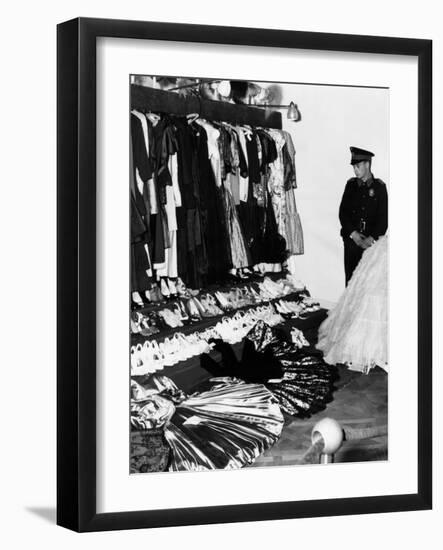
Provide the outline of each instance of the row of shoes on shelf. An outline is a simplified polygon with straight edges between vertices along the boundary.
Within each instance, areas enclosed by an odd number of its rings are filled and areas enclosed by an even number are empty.
[[[131,313],[131,331],[134,335],[138,333],[144,336],[151,336],[163,330],[174,328],[182,327],[187,324],[200,321],[204,318],[208,318],[223,315],[224,311],[220,308],[212,295],[209,294],[173,302],[168,307],[147,313],[142,313],[138,310]]]
[[[216,290],[211,293],[186,290],[188,296],[184,296],[184,292],[181,288],[180,299],[170,303],[168,307],[147,313],[143,313],[139,311],[134,311],[131,316],[131,330],[133,334],[139,333],[145,336],[151,336],[165,329],[182,327],[186,324],[200,321],[204,318],[215,317],[231,311],[276,299],[298,291],[305,291],[305,286],[300,281],[292,280],[289,275],[286,279],[275,281],[267,277],[255,287],[251,284],[226,290]],[[284,309],[279,313],[289,313]]]
[[[134,311],[148,306],[151,304],[159,303],[179,298],[184,299],[189,299],[198,295],[199,289],[191,289],[187,287],[180,277],[174,279],[165,277],[160,279],[158,283],[154,283],[151,288],[143,293],[137,292],[132,292],[132,303]],[[305,289],[305,285],[290,274],[283,278],[278,281],[274,281],[269,277],[264,277],[263,281],[253,281],[257,284],[259,294],[263,295],[266,299],[272,299],[288,292]],[[245,283],[250,279],[249,275],[250,271],[246,274],[246,270],[242,270],[241,276],[232,277],[231,282],[240,283]]]
[[[277,312],[272,304],[250,309],[246,311],[238,311],[231,317],[225,317],[219,322],[214,327],[220,338],[227,343],[234,344],[240,342],[255,325],[260,320],[265,322],[272,327],[284,322],[284,318]]]
[[[197,332],[187,335],[177,331],[171,338],[167,338],[162,342],[159,343],[155,340],[146,340],[143,344],[139,343],[135,346],[131,346],[131,375],[142,375],[152,373],[162,369],[166,366],[172,366],[181,361],[184,361],[196,355],[209,352],[212,348],[212,344],[210,344]]]
[[[181,332],[177,332],[171,337],[159,342],[153,339],[131,346],[131,375],[142,375],[152,373],[190,358],[211,351],[213,345],[212,340],[220,339],[231,344],[239,343],[258,321],[262,320],[270,326],[275,326],[283,322],[284,318],[277,312],[272,304],[255,307],[245,311],[239,311],[230,317],[224,317],[212,327],[186,335]]]
[[[280,300],[275,303],[275,306],[278,312],[286,318],[303,318],[303,313],[304,314],[320,310],[320,304],[311,299],[310,297],[304,296],[301,301],[297,302],[293,301]]]
[[[162,277],[159,282],[153,284],[150,290],[145,291],[143,294],[139,292],[133,292],[132,297],[133,309],[139,309],[147,306],[153,303],[160,303],[171,299],[182,298],[190,298],[197,295],[199,291],[190,289],[187,287],[180,277],[174,279],[172,278]]]

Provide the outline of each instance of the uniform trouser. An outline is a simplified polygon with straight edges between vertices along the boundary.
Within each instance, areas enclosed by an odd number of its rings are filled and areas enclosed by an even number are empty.
[[[344,261],[345,275],[346,287],[351,278],[353,273],[361,258],[364,251],[361,247],[357,246],[352,239],[348,238],[344,240]]]

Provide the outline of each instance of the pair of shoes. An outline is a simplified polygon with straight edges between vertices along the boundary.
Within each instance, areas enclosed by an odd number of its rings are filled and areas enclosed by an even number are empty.
[[[217,291],[213,293],[215,297],[218,301],[220,305],[223,310],[228,310],[232,309],[232,305],[231,305],[227,295],[221,291]]]
[[[173,304],[173,310],[175,314],[179,317],[181,321],[185,323],[189,321],[189,316],[183,304],[184,303],[179,300]]]
[[[254,312],[256,319],[263,321],[267,324],[272,327],[284,322],[284,318],[277,312],[272,304],[267,304],[269,305],[257,307]]]
[[[131,314],[130,325],[132,334],[141,334],[144,336],[151,336],[159,332],[158,328],[152,315],[150,318],[146,315],[139,312],[132,312]]]
[[[262,299],[262,301],[269,301],[274,299],[279,296],[275,294],[275,292],[270,290],[266,287],[265,287],[264,283],[259,283],[259,292]]]
[[[302,304],[306,307],[319,309],[320,308],[320,304],[312,298],[307,296],[304,296],[302,300]]]
[[[302,312],[303,308],[302,306],[295,302],[291,302],[282,300],[279,300],[275,305],[278,312],[284,314],[289,315],[292,317],[298,317],[301,312]]]
[[[310,345],[309,343],[304,336],[303,332],[300,330],[294,327],[291,331],[291,339],[292,341],[296,346],[298,348],[306,347]]]
[[[183,352],[183,347],[178,338],[174,337],[170,339],[166,338],[163,342],[159,344],[159,348],[161,351],[163,356],[164,366],[172,366],[183,360],[187,358]]]
[[[202,298],[200,299],[195,296],[189,299],[187,303],[187,307],[193,321],[199,321],[203,318],[209,318],[223,313],[214,303],[214,306],[208,302],[207,298]]]
[[[145,306],[145,302],[143,299],[141,294],[137,291],[133,291],[131,295],[132,305],[133,303],[133,309],[140,309],[144,307]]]
[[[139,313],[135,311],[134,310],[131,314],[130,319],[130,325],[131,333],[134,334],[140,333],[141,329],[140,322],[141,324],[142,315]]]
[[[262,284],[265,289],[272,295],[276,298],[282,296],[286,293],[283,284],[274,281],[268,277],[265,277],[265,278]]]
[[[169,278],[168,277],[167,282],[168,288],[171,296],[176,298],[178,295],[176,285],[173,279]]]
[[[195,322],[200,321],[202,320],[202,316],[200,311],[196,303],[193,298],[191,298],[187,300],[186,304],[186,308],[189,314],[191,322]]]
[[[259,303],[263,302],[263,298],[260,293],[256,291],[254,287],[251,285],[252,286],[248,287],[249,295],[254,301],[255,303]]]
[[[161,278],[160,281],[160,290],[163,297],[167,299],[170,298],[171,294],[169,287],[165,278]]]
[[[183,326],[183,323],[181,319],[181,312],[173,311],[167,308],[159,311],[158,314],[163,320],[169,328],[175,328]]]
[[[162,301],[165,299],[164,298],[159,287],[155,284],[153,284],[149,292],[150,294],[150,299],[153,303],[157,303]]]
[[[180,298],[185,298],[189,299],[190,298],[198,295],[199,294],[199,290],[195,290],[187,288],[185,284],[180,277],[177,277],[176,281],[175,282],[175,286],[177,294]]]
[[[247,279],[249,279],[249,275],[245,273],[247,268],[242,268],[237,271],[237,277],[242,280]]]
[[[139,343],[135,346],[131,346],[131,375],[137,375],[150,374],[163,368],[164,364],[164,359],[161,352],[158,348],[157,342],[146,340],[143,345]]]
[[[242,338],[238,329],[236,321],[233,318],[225,317],[215,325],[215,329],[221,339],[226,342],[233,344],[239,342]]]
[[[253,312],[238,311],[231,317],[223,317],[222,320],[217,323],[214,328],[218,335],[218,339],[220,339],[231,344],[237,343],[243,340],[252,327],[256,324],[257,320]]]
[[[296,278],[294,274],[288,274],[286,277],[286,282],[287,282],[291,285],[295,292],[296,291],[306,290],[306,285],[300,280]]]
[[[178,292],[177,287],[175,283],[172,279],[168,278],[161,278],[160,283],[160,287],[161,293],[166,299],[171,298],[175,298],[178,296]]]
[[[151,336],[158,333],[160,331],[155,320],[155,316],[151,315],[153,316],[147,317],[149,316],[142,316],[140,323],[141,328],[140,333],[144,336]]]
[[[223,311],[217,306],[215,299],[212,295],[208,294],[205,294],[207,295],[201,297],[201,301],[200,299],[202,305],[209,314],[208,316],[214,317],[215,316],[222,315]]]

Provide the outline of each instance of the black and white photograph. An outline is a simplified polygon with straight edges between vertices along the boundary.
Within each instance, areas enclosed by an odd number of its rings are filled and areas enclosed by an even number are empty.
[[[130,371],[130,473],[178,472],[351,463],[389,460],[388,437],[389,322],[388,207],[389,185],[389,87],[378,87],[218,79],[142,74],[130,74],[130,172],[128,180],[130,219],[130,320],[128,360]]]
[[[207,2],[25,2],[6,4],[3,29],[2,146],[2,372],[2,546],[8,550],[32,548],[40,539],[48,550],[133,548],[194,550],[269,549],[289,542],[294,547],[371,550],[395,544],[405,550],[431,545],[441,539],[443,484],[438,482],[443,432],[437,424],[443,413],[440,327],[443,319],[441,248],[443,188],[433,177],[443,145],[443,38],[435,0],[403,7],[381,0],[359,6],[347,0],[258,4],[228,0],[218,5]]]

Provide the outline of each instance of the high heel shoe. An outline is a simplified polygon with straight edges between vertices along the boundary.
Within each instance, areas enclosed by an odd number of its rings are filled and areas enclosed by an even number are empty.
[[[160,285],[161,294],[162,294],[165,299],[169,298],[171,294],[165,279],[163,278],[161,278]]]
[[[222,315],[223,313],[222,309],[219,308],[216,302],[216,300],[214,296],[210,294],[207,294],[207,298],[208,302],[211,306],[216,316],[217,315]]]
[[[136,312],[132,312],[130,318],[130,324],[131,332],[132,334],[136,334],[140,332],[141,331],[140,320],[140,314]]]
[[[180,320],[180,321],[184,321],[186,319],[183,319],[182,311],[178,302],[177,302],[172,305],[172,311],[176,318]]]
[[[213,297],[208,294],[201,298],[201,302],[204,308],[209,312],[209,316],[213,317],[219,315],[223,314],[222,310],[216,305],[215,300]]]
[[[141,367],[143,367],[143,362],[141,354],[142,350],[142,346],[140,343],[135,346],[131,346],[131,372],[132,374],[137,373],[141,371]]]
[[[195,304],[200,314],[203,318],[211,317],[213,316],[209,310],[204,307],[202,303],[198,298],[194,297],[192,300]]]
[[[230,305],[227,299],[223,293],[219,291],[216,291],[214,294],[221,306],[221,308],[226,309],[226,310],[231,309]]]
[[[187,301],[186,306],[190,316],[191,321],[195,322],[197,321],[201,321],[202,319],[201,315],[197,306],[193,300],[192,298]]]
[[[170,296],[175,298],[179,295],[178,294],[177,288],[173,280],[168,278],[167,280],[167,284],[170,294]]]
[[[188,299],[192,297],[191,294],[186,286],[180,277],[178,277],[175,284],[176,290],[179,297]]]
[[[139,292],[138,291],[134,291],[131,296],[132,300],[132,309],[134,310],[141,309],[146,306]]]
[[[159,288],[156,284],[152,286],[150,292],[150,298],[153,303],[157,303],[163,301],[163,297]]]
[[[174,328],[183,326],[183,323],[181,321],[180,316],[170,310],[171,309],[166,308],[163,310],[159,311],[159,315],[163,318],[165,322],[169,327]]]

